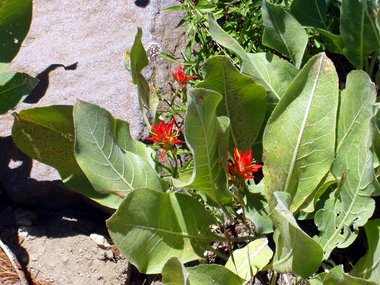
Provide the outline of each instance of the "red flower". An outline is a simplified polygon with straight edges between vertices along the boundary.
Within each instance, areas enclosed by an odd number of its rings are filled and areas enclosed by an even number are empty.
[[[252,151],[250,150],[246,153],[239,151],[235,146],[234,151],[234,157],[233,161],[228,163],[229,177],[229,184],[235,184],[235,183],[254,178],[253,174],[258,172],[262,168],[262,164],[255,163],[253,160]]]
[[[158,125],[154,124],[152,126],[152,136],[147,139],[150,140],[159,144],[160,144],[163,150],[160,156],[160,160],[162,160],[166,154],[168,150],[172,149],[173,145],[177,144],[178,143],[182,143],[182,140],[178,139],[179,131],[173,131],[174,123],[175,125],[175,121],[173,118],[170,123],[166,124],[162,120]]]
[[[180,84],[182,90],[185,89],[187,84],[190,80],[198,78],[196,75],[188,76],[186,75],[184,71],[184,67],[183,66],[179,66],[177,72],[172,74],[173,78]]]

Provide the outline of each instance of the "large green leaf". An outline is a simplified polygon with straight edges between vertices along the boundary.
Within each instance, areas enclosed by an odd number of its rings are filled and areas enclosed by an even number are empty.
[[[26,74],[22,73],[5,73],[0,68],[0,115],[5,113],[16,106],[19,103],[25,99],[26,97],[32,90],[38,82],[38,79],[32,77]]]
[[[51,106],[49,107],[43,107],[25,110],[15,114],[15,120],[12,131],[12,137],[17,147],[32,158],[51,166],[57,169],[65,185],[73,190],[82,194],[106,206],[113,207],[115,198],[111,195],[105,195],[95,191],[75,160],[74,153],[74,130],[72,114],[72,106]]]
[[[375,205],[374,200],[370,197],[374,190],[374,179],[372,143],[375,129],[375,111],[376,89],[367,74],[361,71],[353,71],[348,76],[345,90],[341,94],[337,135],[337,156],[332,168],[332,173],[341,181],[337,193],[332,193],[326,202],[325,207],[317,212],[315,219],[316,224],[321,233],[319,240],[325,252],[326,259],[335,247],[344,248],[351,244],[356,237],[359,227],[363,226],[372,215]]]
[[[234,145],[238,148],[247,151],[250,149],[259,132],[265,116],[266,110],[266,93],[264,88],[256,84],[253,78],[242,74],[235,68],[229,58],[221,56],[209,58],[203,66],[204,76],[205,80],[196,86],[199,87],[209,89],[219,92],[223,96],[223,100],[219,105],[217,111],[217,116],[227,116],[230,120],[230,129]]]
[[[267,238],[260,238],[251,242],[244,247],[233,251],[233,259],[231,256],[228,260],[225,267],[239,276],[243,279],[248,281],[254,278],[256,274],[264,268],[269,262],[273,256],[273,252],[268,245],[268,241]]]
[[[327,5],[326,0],[293,0],[291,4],[290,10],[292,14],[298,21],[298,22],[304,26],[307,26],[317,28],[327,29],[326,20]]]
[[[160,191],[163,190],[160,179],[152,166],[146,159],[139,155],[128,150],[124,150],[120,147],[119,142],[115,134],[120,121],[114,119],[108,111],[95,105],[81,101],[77,101],[73,111],[75,131],[75,156],[78,163],[92,184],[95,189],[101,193],[119,196],[119,203],[131,191],[137,188],[147,188]]]
[[[376,19],[378,16],[378,11],[375,9],[371,9],[370,5],[368,5],[367,1],[355,0],[351,0],[349,1],[342,1],[340,23],[340,31],[344,44],[344,54],[353,65],[358,69],[363,69],[366,58],[368,56],[375,51],[380,50],[380,36],[379,31],[376,26]]]
[[[229,270],[224,267],[220,265],[214,264],[204,264],[193,267],[188,268],[190,284],[193,285],[243,285],[245,281]]]
[[[290,197],[288,193],[276,192],[273,196],[274,201],[271,202],[277,204],[271,214],[271,217],[276,227],[273,237],[276,245],[276,249],[272,266],[275,271],[284,272],[292,272],[305,278],[310,276],[317,271],[322,261],[323,255],[323,251],[319,244],[305,233],[298,225],[289,208]]]
[[[380,261],[380,220],[379,219],[375,220],[371,220],[366,223],[364,227],[367,236],[368,244],[368,251],[365,256],[360,259],[356,265],[352,273],[353,275],[369,280],[373,282],[378,282],[380,279],[380,265],[379,267]]]
[[[292,196],[291,211],[297,213],[311,198],[316,188],[329,170],[334,157],[336,121],[338,102],[338,78],[333,63],[322,53],[311,58],[294,80],[271,115],[264,133],[263,141],[264,149],[264,175],[266,179],[266,190],[269,195],[275,191],[286,191]]]
[[[210,232],[209,226],[216,223],[213,216],[203,208],[205,207],[195,199],[187,195],[178,193],[164,193],[146,189],[139,189],[129,193],[115,214],[106,222],[111,236],[116,245],[131,263],[135,265],[140,272],[151,274],[161,272],[166,262],[173,257],[178,257],[183,263],[202,258],[205,250],[210,243],[218,238]]]
[[[191,89],[185,120],[185,134],[186,142],[193,154],[194,160],[194,170],[192,176],[188,182],[173,181],[177,187],[184,187],[204,192],[214,203],[229,203],[232,198],[232,193],[228,191],[227,182],[227,175],[225,170],[227,162],[226,155],[221,155],[221,152],[227,154],[227,146],[221,146],[225,149],[220,149],[220,142],[224,140],[224,134],[216,115],[216,109],[222,98],[220,94],[215,91],[201,88]]]
[[[264,0],[262,3],[262,13],[264,29],[263,40],[263,44],[285,55],[295,64],[298,69],[301,66],[308,39],[306,32],[299,22],[285,10],[282,6],[273,4]]]
[[[31,23],[32,15],[32,0],[2,0],[0,3],[0,62],[10,63],[17,54],[20,48],[22,43],[28,32]]]
[[[215,41],[236,53],[240,59],[241,63],[241,71],[246,74],[253,76],[257,81],[260,84],[270,93],[271,99],[270,101],[277,102],[282,96],[298,72],[298,69],[286,60],[281,59],[277,56],[270,53],[265,53],[249,54],[240,46],[238,42],[222,29],[213,18],[209,17],[209,25],[210,33],[214,41]]]

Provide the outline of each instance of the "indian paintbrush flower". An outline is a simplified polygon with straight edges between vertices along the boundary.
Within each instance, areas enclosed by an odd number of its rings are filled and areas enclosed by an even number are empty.
[[[160,160],[163,160],[164,156],[166,155],[167,151],[172,150],[175,144],[182,143],[182,140],[178,139],[179,133],[179,131],[174,131],[173,129],[175,122],[174,118],[167,124],[163,121],[162,121],[158,124],[154,124],[152,125],[152,129],[151,134],[153,135],[147,139],[150,140],[154,142],[159,144],[163,150],[160,156]]]
[[[243,182],[245,180],[252,179],[254,178],[254,174],[258,172],[262,168],[262,164],[256,163],[253,160],[252,149],[245,153],[243,151],[239,150],[235,147],[234,150],[234,157],[233,161],[228,163],[229,179],[229,184],[235,184]]]
[[[176,73],[172,73],[172,77],[180,84],[182,90],[184,90],[185,89],[187,84],[190,80],[198,78],[196,75],[188,76],[186,75],[184,71],[184,67],[183,66],[179,66],[177,71]]]

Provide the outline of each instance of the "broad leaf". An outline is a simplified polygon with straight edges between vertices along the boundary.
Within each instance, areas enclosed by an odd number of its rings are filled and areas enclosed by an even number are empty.
[[[227,153],[227,148],[220,150],[220,142],[224,140],[224,134],[216,115],[216,109],[222,98],[220,94],[214,91],[200,88],[191,89],[185,120],[185,136],[186,142],[193,154],[194,160],[194,171],[190,180],[186,182],[174,181],[176,187],[184,187],[201,191],[207,195],[215,203],[230,203],[232,196],[227,187],[227,176],[225,171],[227,162],[226,155],[222,156],[220,152]]]
[[[43,107],[25,110],[15,114],[15,120],[12,131],[12,137],[17,147],[22,151],[32,158],[55,168],[59,173],[66,186],[79,193],[85,195],[103,205],[111,207],[115,202],[114,196],[105,195],[95,191],[77,163],[74,156],[74,130],[72,114],[72,106],[52,106],[48,107]]]
[[[120,122],[114,119],[108,111],[95,105],[78,100],[73,109],[75,132],[75,156],[78,163],[96,190],[104,194],[112,194],[120,197],[118,203],[131,191],[137,188],[147,188],[160,191],[163,190],[159,177],[149,162],[142,157],[130,151],[123,150],[118,144],[120,140],[118,140],[115,133]]]
[[[323,54],[319,54],[310,59],[291,84],[273,112],[267,124],[263,137],[264,153],[264,175],[266,179],[266,190],[269,194],[275,191],[285,191],[292,196],[291,212],[298,212],[312,198],[315,190],[328,171],[334,158],[334,148],[338,99],[338,78],[333,63]]]
[[[193,285],[240,285],[244,284],[244,280],[223,266],[215,264],[204,264],[193,267],[188,268],[190,284]]]
[[[265,238],[261,238],[251,242],[244,247],[233,251],[233,259],[231,256],[228,260],[225,267],[236,274],[240,277],[245,280],[250,280],[269,263],[273,255],[272,251],[268,245],[268,240]]]
[[[16,106],[19,103],[24,100],[27,96],[33,89],[38,82],[38,79],[32,77],[26,74],[22,73],[5,73],[0,68],[0,115],[5,113]]]
[[[216,222],[211,214],[205,210],[203,205],[188,195],[177,193],[163,193],[147,189],[139,189],[130,193],[122,203],[116,213],[106,222],[112,239],[116,245],[131,263],[135,265],[140,272],[149,274],[160,273],[168,260],[173,257],[178,257],[183,263],[202,258],[204,252],[209,244],[218,238],[211,233],[209,229],[210,225]]]
[[[31,23],[32,15],[32,0],[2,0],[0,3],[0,62],[10,63],[17,54],[20,48],[22,43],[28,32]]]
[[[366,279],[375,283],[380,280],[380,265],[379,267],[380,261],[380,220],[378,219],[376,220],[371,220],[366,223],[364,227],[366,234],[368,242],[368,251],[365,256],[360,259],[356,265],[352,273],[354,275]]]
[[[358,69],[363,69],[366,58],[368,56],[375,51],[380,50],[380,33],[376,26],[377,11],[375,9],[371,9],[366,1],[356,0],[352,0],[348,1],[342,1],[340,23],[340,31],[344,44],[344,54],[353,65]]]
[[[326,0],[293,0],[291,4],[290,10],[292,14],[297,20],[301,25],[306,26],[317,28],[327,29],[326,20],[327,5]]]
[[[317,212],[315,219],[316,224],[321,233],[319,240],[325,252],[326,259],[335,247],[344,248],[351,244],[356,237],[359,227],[363,226],[372,215],[375,205],[374,200],[370,197],[374,190],[374,178],[372,145],[375,128],[375,108],[376,92],[375,87],[366,73],[359,71],[354,71],[348,74],[346,88],[341,94],[337,138],[337,156],[332,168],[332,173],[341,181],[337,193],[332,193],[326,202],[325,207]]]
[[[220,56],[216,56],[207,60],[203,67],[204,76],[205,80],[196,86],[199,87],[209,89],[219,92],[223,97],[222,101],[219,105],[217,111],[217,116],[227,116],[230,120],[230,129],[232,136],[233,144],[241,150],[248,151],[251,147],[259,132],[265,116],[266,108],[266,93],[264,88],[256,84],[252,78],[242,74],[235,68],[230,60],[226,57]]]
[[[308,39],[306,32],[299,22],[295,19],[281,6],[273,4],[264,0],[262,3],[262,13],[264,29],[263,40],[263,44],[285,55],[294,63],[297,68],[301,66]]]
[[[162,277],[162,280],[165,285],[190,285],[188,278],[188,273],[186,269],[182,263],[176,257],[172,257],[172,258],[168,260],[163,268],[161,273]]]
[[[277,203],[277,204],[272,212],[271,217],[276,227],[273,237],[276,245],[276,249],[273,260],[273,270],[281,272],[292,272],[305,278],[310,276],[317,271],[322,261],[323,255],[323,251],[319,244],[305,233],[298,225],[289,208],[289,194],[281,192],[277,192],[273,194],[274,201],[271,203]]]
[[[249,54],[240,46],[238,42],[222,29],[213,18],[209,17],[209,21],[210,33],[214,41],[233,51],[240,58],[241,64],[241,71],[246,74],[253,76],[270,94],[271,97],[269,101],[276,102],[280,99],[298,72],[298,69],[285,60],[281,59],[277,56],[270,53],[265,53]]]

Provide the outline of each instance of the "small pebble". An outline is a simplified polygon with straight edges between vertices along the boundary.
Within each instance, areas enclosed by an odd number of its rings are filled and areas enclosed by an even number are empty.
[[[90,235],[90,237],[93,241],[97,243],[98,246],[104,249],[108,249],[110,246],[110,245],[104,236],[97,234],[94,233]]]

